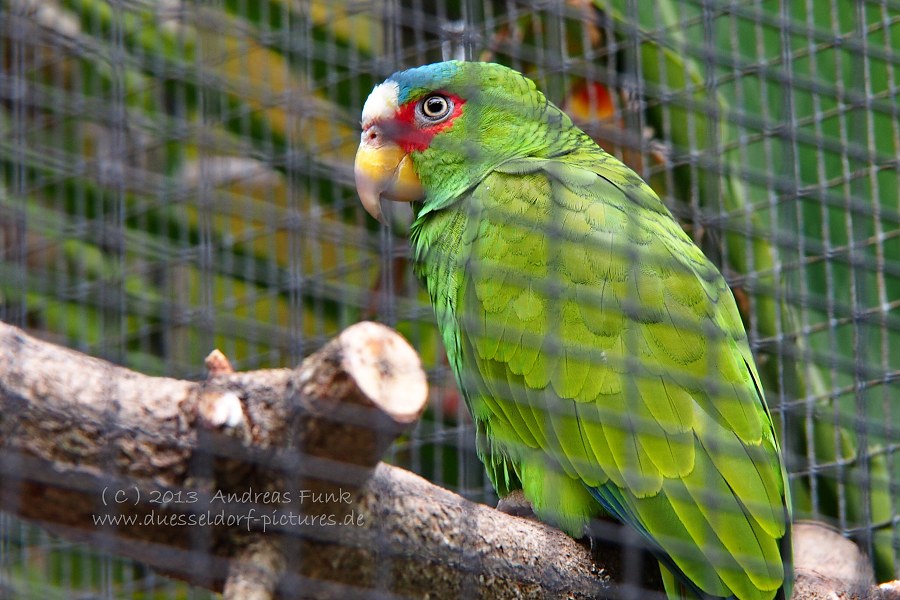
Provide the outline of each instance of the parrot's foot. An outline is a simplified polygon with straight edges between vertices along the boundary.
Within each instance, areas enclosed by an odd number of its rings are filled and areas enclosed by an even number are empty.
[[[537,516],[534,513],[531,502],[527,500],[522,490],[515,490],[500,500],[497,505],[497,510],[510,515],[537,520]]]

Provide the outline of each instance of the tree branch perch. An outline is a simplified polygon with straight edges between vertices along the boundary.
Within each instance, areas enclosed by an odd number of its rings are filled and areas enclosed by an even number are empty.
[[[201,383],[146,376],[31,337],[0,322],[0,508],[37,523],[66,538],[90,543],[200,586],[224,592],[226,598],[314,598],[379,597],[600,598],[610,594],[614,572],[595,566],[586,547],[551,527],[472,503],[401,469],[378,463],[385,450],[422,412],[426,399],[426,380],[415,352],[392,330],[370,322],[352,326],[296,368],[233,373],[225,356],[210,356],[211,378]],[[829,597],[813,584],[800,598]]]

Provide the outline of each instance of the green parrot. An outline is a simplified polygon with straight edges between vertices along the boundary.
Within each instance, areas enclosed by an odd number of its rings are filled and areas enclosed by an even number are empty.
[[[661,201],[638,175],[598,146],[521,74],[498,64],[450,61],[398,72],[373,89],[363,108],[361,141],[354,166],[358,192],[367,211],[381,221],[383,201],[412,202],[415,217],[409,231],[414,267],[428,291],[451,366],[475,423],[478,453],[500,498],[520,489],[538,517],[577,538],[586,534],[591,519],[606,513],[633,527],[658,559],[669,598],[788,599],[791,592],[790,497],[779,446],[735,300],[721,274],[681,228]]]

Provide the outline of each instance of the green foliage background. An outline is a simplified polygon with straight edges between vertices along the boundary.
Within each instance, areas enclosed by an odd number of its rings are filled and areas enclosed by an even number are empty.
[[[552,100],[565,105],[580,82],[599,82],[613,91],[620,111],[612,125],[643,160],[638,167],[723,271],[736,290],[785,442],[798,516],[829,520],[860,541],[873,557],[881,580],[896,577],[900,551],[897,375],[900,371],[900,180],[900,129],[896,97],[900,64],[900,9],[887,2],[740,2],[580,0],[552,3],[521,0],[472,1],[226,0],[211,3],[78,0],[6,0],[0,11],[0,318],[56,341],[151,374],[197,378],[208,350],[218,347],[242,369],[294,364],[342,328],[362,318],[378,318],[402,330],[431,369],[433,403],[423,422],[394,448],[391,459],[480,501],[492,498],[472,449],[472,434],[444,363],[429,308],[402,258],[405,240],[378,229],[359,207],[351,180],[359,110],[372,85],[394,70],[457,55],[503,62],[535,77]],[[49,551],[47,539],[8,523],[0,532],[15,541],[0,563],[4,584],[22,590],[102,589],[114,595],[199,597],[198,593],[84,551]],[[581,120],[590,132],[597,115],[588,112]],[[150,578],[147,593],[132,584]]]

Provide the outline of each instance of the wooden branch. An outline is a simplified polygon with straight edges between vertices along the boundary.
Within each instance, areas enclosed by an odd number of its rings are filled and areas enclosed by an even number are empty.
[[[39,341],[8,325],[0,324],[0,479],[0,507],[72,537],[116,549],[166,571],[208,587],[221,588],[227,573],[227,561],[211,569],[196,569],[194,563],[242,555],[251,542],[234,535],[274,525],[276,518],[324,515],[344,516],[359,487],[368,479],[385,449],[423,410],[427,395],[426,380],[416,353],[395,332],[375,323],[361,323],[348,329],[294,370],[272,370],[221,375],[199,383],[147,377],[73,351]]]
[[[247,544],[230,562],[229,573],[222,592],[225,600],[266,600],[275,596],[278,582],[286,571],[286,557],[276,540],[259,536]]]
[[[408,596],[465,597],[467,590],[484,590],[490,597],[597,597],[604,585],[583,546],[552,528],[474,504],[402,470],[377,463],[394,437],[419,416],[426,398],[425,379],[415,352],[396,334],[378,324],[362,323],[350,328],[296,368],[229,374],[225,357],[212,357],[217,375],[202,383],[149,377],[35,339],[8,325],[0,324],[0,507],[67,537],[137,559],[161,571],[235,597],[326,597]],[[234,527],[215,523],[216,519],[234,521]]]
[[[224,355],[210,356],[211,378],[202,383],[149,377],[31,338],[18,329],[0,324],[0,508],[36,522],[62,536],[138,560],[158,570],[214,590],[224,590],[226,598],[552,598],[600,598],[610,595],[616,571],[595,566],[586,547],[551,527],[467,501],[408,472],[378,462],[388,445],[422,412],[426,395],[425,378],[415,352],[391,330],[369,322],[352,326],[296,368],[234,373]],[[819,585],[802,574],[795,598],[824,598],[841,584]]]

